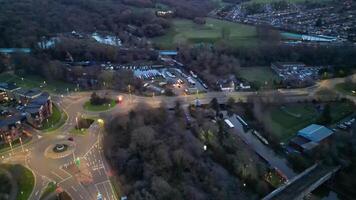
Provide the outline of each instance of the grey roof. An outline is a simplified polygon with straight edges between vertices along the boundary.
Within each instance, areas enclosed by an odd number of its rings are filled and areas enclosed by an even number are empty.
[[[36,88],[30,89],[26,89],[22,88],[18,90],[17,89],[16,94],[17,94],[24,97],[29,98],[34,98],[41,94],[42,92],[42,91]]]
[[[312,141],[317,143],[323,140],[333,134],[333,131],[329,129],[324,126],[319,125],[315,124],[311,124],[303,129],[298,131],[298,135],[308,139]]]

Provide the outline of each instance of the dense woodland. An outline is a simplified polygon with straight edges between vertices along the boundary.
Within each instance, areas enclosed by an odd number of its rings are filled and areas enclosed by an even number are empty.
[[[166,29],[170,26],[166,19],[156,17],[154,13],[150,8],[154,8],[156,4],[162,3],[173,9],[178,17],[191,18],[206,16],[207,13],[213,9],[215,4],[208,0],[182,0],[178,1],[172,0],[76,0],[20,0],[16,1],[6,0],[1,2],[0,13],[0,47],[27,47],[34,46],[37,41],[44,36],[50,36],[58,33],[76,31],[88,32],[101,31],[108,31],[117,35],[129,32],[135,35],[140,36],[152,37],[164,34]],[[143,9],[137,8],[137,6],[147,8]]]
[[[116,172],[122,185],[123,192],[130,199],[237,199],[246,199],[246,192],[253,192],[248,196],[255,199],[257,194],[262,196],[269,192],[268,184],[262,179],[265,172],[264,164],[241,142],[236,143],[237,140],[222,131],[223,121],[218,125],[211,122],[206,116],[215,116],[214,110],[197,112],[196,108],[191,108],[191,112],[198,121],[188,127],[183,111],[178,102],[174,110],[170,111],[163,107],[155,109],[150,108],[146,105],[139,105],[137,109],[130,112],[128,116],[114,116],[106,128],[108,133],[105,138],[105,153]],[[243,192],[242,183],[248,184]],[[207,144],[207,151],[202,147]]]

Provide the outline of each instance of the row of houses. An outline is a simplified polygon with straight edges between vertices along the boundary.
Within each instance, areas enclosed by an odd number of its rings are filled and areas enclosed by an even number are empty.
[[[46,119],[48,119],[52,114],[52,102],[49,93],[36,89],[27,89],[21,88],[11,83],[0,83],[0,102],[7,103],[5,107],[3,105],[0,120],[0,143],[7,143],[15,140],[19,138],[24,132],[24,124],[26,123],[36,128],[40,128]],[[11,102],[10,104],[7,102]]]

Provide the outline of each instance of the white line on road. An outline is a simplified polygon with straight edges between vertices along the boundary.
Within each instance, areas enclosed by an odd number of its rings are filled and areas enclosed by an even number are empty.
[[[57,174],[53,171],[50,172],[61,179],[59,180],[63,180],[65,178],[63,178]]]

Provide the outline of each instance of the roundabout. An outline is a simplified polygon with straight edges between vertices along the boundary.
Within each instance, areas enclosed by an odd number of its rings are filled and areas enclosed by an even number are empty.
[[[54,144],[49,145],[46,149],[44,153],[44,155],[46,158],[57,159],[63,158],[68,156],[72,154],[75,150],[75,145],[73,142],[65,140],[60,140],[62,141],[58,141]]]

